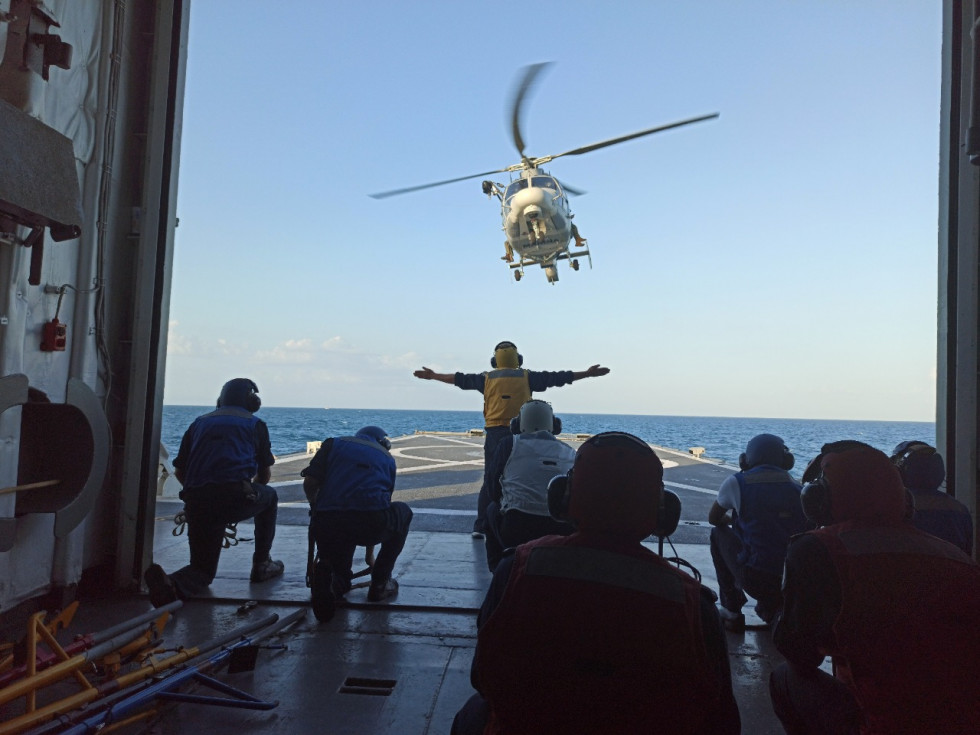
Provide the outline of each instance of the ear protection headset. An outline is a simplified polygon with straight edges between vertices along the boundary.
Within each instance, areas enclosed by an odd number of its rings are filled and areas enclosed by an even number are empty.
[[[508,348],[511,348],[517,351],[516,345],[509,341],[502,341],[495,346],[494,353],[491,357],[490,362],[492,368],[494,369],[498,368],[495,354],[497,350]],[[523,365],[523,356],[519,353],[517,355],[519,368]]]
[[[913,456],[918,457],[923,457],[930,456],[936,453],[936,449],[930,445],[924,442],[916,440],[911,440],[903,442],[896,446],[890,458],[899,470],[905,480],[905,472]]]
[[[261,406],[261,400],[258,394],[258,387],[252,380],[245,378],[237,378],[229,381],[223,386],[216,405],[221,407],[230,405],[240,407],[252,413],[258,411]]]
[[[565,474],[556,476],[549,481],[547,495],[549,513],[553,519],[564,522],[568,522],[568,510],[570,502],[570,497],[571,483],[574,467]]]
[[[374,440],[386,450],[391,450],[391,443],[385,430],[377,426],[371,425],[361,428],[355,435],[356,438]]]
[[[660,502],[658,507],[657,524],[654,530],[653,535],[661,539],[671,536],[676,530],[679,523],[682,508],[680,498],[676,493],[662,488]]]
[[[259,410],[261,406],[261,400],[258,394],[258,390],[256,385],[250,381],[251,387],[246,400],[246,410],[253,413]]]
[[[844,452],[860,448],[873,449],[869,444],[855,440],[844,440],[822,445],[821,452],[807,466],[802,477],[803,487],[801,494],[801,502],[805,516],[819,527],[829,525],[833,522],[831,502],[832,495],[830,483],[823,472],[823,460],[827,454]]]
[[[539,412],[551,413],[551,426],[549,429],[552,434],[557,435],[561,433],[562,429],[562,424],[561,419],[554,415],[548,402],[538,399],[531,399],[522,406],[520,412],[516,417],[512,418],[509,425],[511,433],[515,435],[520,434],[525,430],[521,428],[525,418],[529,418],[531,425],[538,424],[539,428],[530,430],[541,430],[540,423],[548,421]],[[532,414],[532,412],[539,415],[528,416],[525,414]]]
[[[661,478],[658,484],[651,488],[651,492],[658,492],[659,498],[655,522],[652,534],[661,538],[669,536],[677,529],[681,512],[681,503],[679,497],[674,493],[665,489]],[[556,520],[570,522],[569,513],[575,488],[575,465],[566,474],[557,476],[550,481],[548,488],[548,505],[551,516]],[[605,432],[593,436],[580,447],[579,453],[588,446],[597,447],[621,447],[656,456],[652,449],[646,443],[634,436],[624,432]],[[580,461],[577,457],[576,464]]]
[[[511,419],[510,424],[510,429],[511,433],[516,435],[522,433],[521,429],[520,416],[518,416]],[[560,418],[556,416],[553,419],[552,427],[550,430],[552,434],[556,435],[561,434],[563,426]]]
[[[781,438],[771,434],[761,434],[750,439],[744,452],[739,455],[738,463],[740,468],[743,472],[763,464],[772,464],[786,471],[791,470],[795,463],[795,457],[788,449]]]
[[[924,442],[916,440],[912,440],[902,442],[896,446],[890,458],[897,467],[901,470],[911,456],[918,453],[923,452],[930,455],[935,453],[936,449],[930,445]]]

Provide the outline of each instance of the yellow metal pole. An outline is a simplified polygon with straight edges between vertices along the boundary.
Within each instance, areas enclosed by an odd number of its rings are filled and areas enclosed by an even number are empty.
[[[0,495],[8,494],[44,488],[60,484],[62,480],[45,480],[21,485],[11,486],[0,489]]]
[[[33,711],[34,691],[69,675],[74,675],[83,688],[91,688],[91,684],[86,680],[80,669],[90,661],[89,656],[83,653],[70,658],[45,627],[39,624],[39,618],[44,616],[43,612],[32,615],[32,625],[28,632],[27,674],[24,678],[9,685],[0,691],[0,705],[5,704],[21,696],[27,696],[28,711]],[[36,672],[36,649],[38,633],[62,660],[58,663],[40,672]]]
[[[158,661],[151,661],[136,671],[116,678],[102,684],[96,688],[89,688],[82,692],[5,722],[0,722],[0,735],[15,735],[51,719],[56,715],[66,713],[95,700],[126,688],[144,679],[150,678],[158,673],[181,664],[196,657],[206,650],[214,650],[198,647],[185,649],[171,657]],[[244,635],[249,631],[261,628],[275,622],[279,615],[273,614],[268,617],[245,626],[229,634],[228,639]],[[112,642],[112,649],[118,648],[120,644]],[[56,666],[64,667],[69,661]],[[44,671],[41,675],[48,673]]]

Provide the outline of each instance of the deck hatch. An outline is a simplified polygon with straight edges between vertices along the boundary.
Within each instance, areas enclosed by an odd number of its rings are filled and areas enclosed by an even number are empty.
[[[389,696],[392,692],[397,682],[395,679],[377,679],[362,677],[347,677],[339,690],[340,693],[351,694],[358,694],[378,696]]]

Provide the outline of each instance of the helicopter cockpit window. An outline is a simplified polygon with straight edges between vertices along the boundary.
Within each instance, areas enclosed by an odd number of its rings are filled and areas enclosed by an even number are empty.
[[[509,184],[506,190],[505,198],[510,198],[519,191],[527,188],[528,184],[526,180],[520,179]]]
[[[539,188],[545,188],[555,190],[559,189],[554,178],[548,177],[532,177],[532,185]]]

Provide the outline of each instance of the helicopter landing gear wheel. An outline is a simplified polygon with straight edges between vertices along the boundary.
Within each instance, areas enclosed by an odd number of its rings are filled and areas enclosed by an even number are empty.
[[[559,280],[557,268],[553,265],[545,267],[545,272],[547,280],[549,283],[553,284]]]
[[[579,260],[575,259],[571,261],[571,268],[576,271],[578,271],[580,266],[579,265]]]
[[[515,281],[520,281],[522,277],[522,273],[516,270],[515,269],[514,274]]]

